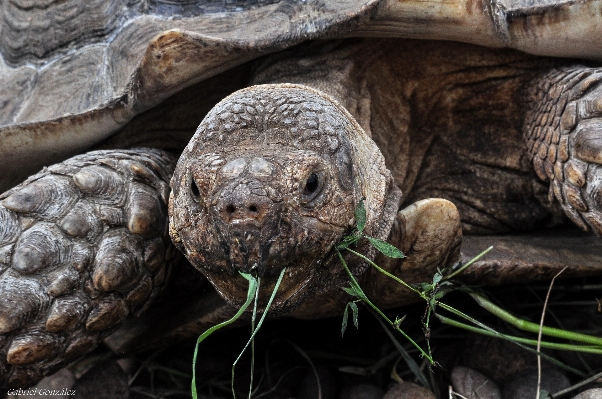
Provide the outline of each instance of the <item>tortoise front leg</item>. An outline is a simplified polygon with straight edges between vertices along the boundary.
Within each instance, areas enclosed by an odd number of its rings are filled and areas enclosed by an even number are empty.
[[[23,387],[58,369],[93,349],[131,313],[138,314],[147,307],[165,283],[176,251],[167,234],[167,198],[169,194],[168,182],[175,165],[175,159],[162,151],[147,149],[114,151],[98,151],[78,156],[45,169],[22,184],[0,196],[0,387]]]
[[[527,104],[527,113],[524,125],[524,133],[533,165],[538,177],[551,184],[549,198],[558,200],[567,216],[582,229],[594,231],[598,236],[602,234],[602,69],[575,66],[553,70],[536,78],[528,88],[525,97]]]
[[[462,234],[460,216],[455,205],[447,199],[431,198],[415,202],[397,213],[397,217],[387,241],[398,248],[407,256],[403,259],[393,259],[381,255],[377,256],[375,263],[390,273],[400,278],[409,284],[429,281],[437,270],[450,266],[459,259]],[[373,298],[377,305],[386,308],[404,305],[420,299],[416,294],[410,291],[394,280],[371,267],[363,277],[365,291],[369,298]]]

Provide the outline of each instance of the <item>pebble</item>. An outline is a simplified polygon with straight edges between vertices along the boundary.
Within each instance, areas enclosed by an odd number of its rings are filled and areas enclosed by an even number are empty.
[[[432,391],[412,383],[406,382],[401,382],[391,387],[386,393],[383,399],[437,399]]]
[[[495,382],[502,385],[513,376],[518,375],[523,371],[537,367],[537,356],[534,354],[510,342],[496,338],[477,335],[469,335],[466,340],[466,348],[463,353],[463,366],[477,370],[490,378]]]
[[[453,369],[451,375],[452,384],[456,392],[467,398],[492,399],[502,399],[501,391],[498,385],[482,374],[472,369],[459,366]]]
[[[529,369],[531,370],[522,371],[514,377],[509,380],[503,387],[503,399],[531,399],[536,398],[538,374],[537,369]],[[560,371],[554,368],[547,366],[542,369],[541,384],[541,390],[552,394],[570,386],[570,382],[566,376]]]

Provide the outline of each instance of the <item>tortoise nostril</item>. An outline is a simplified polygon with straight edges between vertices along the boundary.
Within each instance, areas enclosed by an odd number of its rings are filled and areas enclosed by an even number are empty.
[[[227,223],[262,223],[264,218],[270,211],[272,203],[269,197],[257,195],[250,193],[248,187],[243,185],[238,185],[233,189],[225,190],[219,197],[215,208],[223,220]]]

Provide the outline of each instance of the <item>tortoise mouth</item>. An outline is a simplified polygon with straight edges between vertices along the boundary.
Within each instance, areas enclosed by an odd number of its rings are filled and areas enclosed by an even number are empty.
[[[261,228],[261,224],[258,220],[251,218],[247,218],[239,220],[234,220],[230,223],[231,229],[235,230],[250,231],[255,230],[259,232]]]
[[[254,272],[261,276],[265,271],[267,263],[268,264],[270,248],[274,240],[263,240],[262,234],[261,224],[254,220],[238,220],[231,223],[229,227],[229,242],[227,256],[228,269],[233,273],[239,272],[248,273]]]
[[[291,219],[290,212],[281,204],[274,204],[269,211],[262,216],[262,220],[252,217],[237,218],[232,220],[226,220],[215,210],[209,212],[211,216],[213,228],[208,230],[207,240],[197,240],[196,246],[197,250],[208,255],[209,262],[204,262],[200,268],[211,271],[236,276],[239,272],[250,273],[258,277],[277,275],[294,255],[295,246],[291,247],[288,238],[293,230],[290,225],[295,224]]]
[[[248,282],[239,273],[247,273],[261,279],[261,289],[259,304],[265,304],[282,270],[286,267],[286,273],[273,305],[275,311],[284,311],[293,307],[313,292],[323,290],[321,276],[332,272],[326,263],[333,246],[340,238],[342,231],[327,224],[309,220],[300,215],[282,208],[277,212],[267,215],[261,223],[255,220],[240,219],[229,223],[216,216],[210,240],[214,240],[213,251],[205,252],[205,260],[199,268],[208,278],[222,297],[235,306],[242,305],[246,297]],[[203,242],[198,241],[199,251],[203,251]]]
[[[271,313],[275,315],[286,314],[298,306],[310,296],[321,293],[330,287],[324,283],[331,280],[327,277],[332,271],[329,266],[324,264],[323,259],[311,261],[306,264],[299,263],[308,261],[304,257],[298,257],[295,262],[286,262],[280,259],[272,266],[261,268],[250,262],[242,266],[237,266],[233,269],[210,270],[206,269],[202,272],[213,285],[218,293],[229,303],[236,307],[242,306],[247,296],[249,282],[238,273],[249,273],[260,281],[258,294],[258,304],[260,308],[266,306],[282,270],[286,267],[285,273],[271,307]]]

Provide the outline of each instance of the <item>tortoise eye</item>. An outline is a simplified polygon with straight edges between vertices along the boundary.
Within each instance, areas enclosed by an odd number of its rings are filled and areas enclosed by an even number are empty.
[[[312,172],[308,177],[305,183],[302,194],[302,202],[306,204],[312,201],[319,196],[323,188],[325,179],[322,173],[318,172]]]
[[[192,198],[196,203],[200,202],[200,192],[199,188],[196,183],[193,177],[192,179],[191,177],[190,190],[192,197]]]
[[[319,177],[317,173],[312,173],[308,179],[304,190],[304,195],[310,195],[312,194],[318,189],[320,181],[319,182]]]

